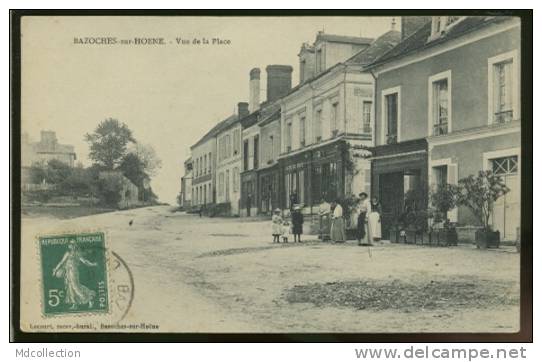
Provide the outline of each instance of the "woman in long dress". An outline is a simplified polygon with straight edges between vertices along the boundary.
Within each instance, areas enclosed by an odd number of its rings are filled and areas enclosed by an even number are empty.
[[[335,207],[333,212],[331,230],[331,240],[334,242],[344,242],[346,239],[346,234],[343,215],[343,210],[341,206],[338,201],[334,201]]]
[[[65,298],[65,304],[71,304],[71,309],[75,309],[77,305],[89,304],[87,305],[91,309],[96,293],[81,283],[79,279],[79,268],[81,264],[93,267],[98,264],[89,261],[82,256],[80,254],[76,249],[75,243],[73,241],[68,244],[68,250],[64,255],[62,259],[53,270],[53,276],[60,278],[64,278]]]
[[[380,205],[377,198],[375,196],[371,202],[371,210],[368,215],[368,241],[371,245],[375,241],[381,240],[381,226],[380,209]]]

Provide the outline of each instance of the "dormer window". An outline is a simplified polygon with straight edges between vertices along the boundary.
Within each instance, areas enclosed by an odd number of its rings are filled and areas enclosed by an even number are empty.
[[[446,31],[452,26],[456,24],[461,17],[457,16],[434,16],[432,19],[432,28],[431,35],[429,41],[433,40],[437,38]]]

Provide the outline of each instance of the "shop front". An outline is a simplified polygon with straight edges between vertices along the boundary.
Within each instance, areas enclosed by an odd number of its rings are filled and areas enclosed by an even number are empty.
[[[410,194],[418,199],[416,208],[426,209],[428,196],[428,174],[427,143],[425,139],[420,139],[397,144],[378,146],[373,149],[373,156],[371,160],[372,178],[372,195],[379,198],[382,210],[381,218],[383,238],[388,239],[390,228],[401,220],[407,208],[405,200]]]

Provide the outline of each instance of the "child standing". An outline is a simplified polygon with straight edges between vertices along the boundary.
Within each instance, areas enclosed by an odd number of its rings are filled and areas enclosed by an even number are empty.
[[[304,219],[303,214],[302,214],[300,205],[296,205],[294,208],[294,211],[292,215],[292,232],[294,236],[294,243],[297,242],[301,242],[301,235],[303,232],[303,227]]]
[[[290,225],[288,221],[284,220],[282,226],[282,238],[284,243],[288,243],[288,235],[290,232]]]
[[[273,243],[279,243],[280,241],[280,236],[282,233],[282,225],[283,221],[281,216],[280,215],[281,210],[277,208],[274,212],[274,214],[272,217],[272,227]]]

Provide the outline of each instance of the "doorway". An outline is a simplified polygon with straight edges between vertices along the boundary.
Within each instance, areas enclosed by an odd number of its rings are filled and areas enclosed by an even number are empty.
[[[508,193],[496,200],[494,207],[492,218],[492,225],[494,230],[500,231],[501,239],[509,241],[516,240],[516,228],[520,226],[520,200],[521,196],[518,156],[510,156],[491,159],[490,164],[493,173],[502,177],[506,185],[510,190]]]

